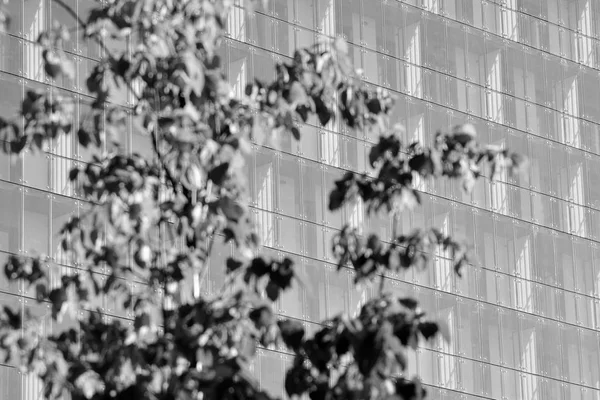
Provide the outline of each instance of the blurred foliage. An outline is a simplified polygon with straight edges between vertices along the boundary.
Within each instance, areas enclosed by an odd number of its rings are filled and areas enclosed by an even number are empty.
[[[104,55],[85,80],[94,102],[79,126],[72,126],[74,108],[72,98],[41,91],[27,91],[18,116],[0,121],[3,150],[17,157],[27,149],[43,151],[51,141],[65,135],[76,135],[80,145],[92,151],[92,159],[73,168],[68,175],[82,201],[91,204],[90,210],[70,219],[60,231],[61,247],[77,273],[51,277],[49,267],[56,262],[45,256],[11,256],[3,270],[9,280],[21,282],[39,303],[49,304],[55,322],[70,314],[72,323],[64,330],[41,336],[36,316],[6,306],[0,313],[0,355],[43,380],[46,399],[60,399],[67,391],[73,399],[270,399],[248,369],[259,347],[285,347],[296,356],[283,384],[290,397],[307,394],[311,399],[421,399],[427,394],[417,377],[406,376],[409,351],[440,334],[450,341],[446,326],[428,318],[415,299],[394,297],[383,292],[363,305],[357,316],[341,315],[323,323],[311,337],[297,320],[277,318],[272,305],[290,286],[302,284],[290,259],[271,259],[260,255],[260,239],[250,216],[244,172],[244,155],[273,136],[301,138],[297,123],[315,115],[322,125],[337,118],[352,129],[378,129],[382,134],[369,156],[374,175],[346,174],[338,180],[328,200],[332,212],[360,198],[369,213],[384,211],[394,218],[401,210],[419,205],[419,194],[413,185],[417,176],[459,179],[467,192],[486,169],[492,177],[500,169],[518,170],[525,162],[519,155],[477,143],[475,129],[468,124],[436,135],[432,147],[400,143],[400,127],[387,128],[394,99],[385,89],[368,90],[354,73],[344,41],[336,40],[297,50],[292,60],[275,65],[276,77],[272,82],[252,81],[241,98],[234,97],[216,50],[222,41],[232,0],[112,0],[99,3],[84,21],[62,1],[56,0],[83,28],[85,39],[97,41]],[[405,268],[426,268],[436,247],[449,250],[458,273],[472,260],[467,246],[433,228],[393,235],[389,243],[375,234],[363,238],[355,228],[344,227],[334,240],[333,251],[339,266],[355,268],[357,285]],[[57,25],[38,37],[47,77],[73,76],[74,67],[61,49],[70,31]],[[200,290],[209,268],[208,259],[218,237],[234,242],[237,256],[212,267],[226,271],[225,285],[210,296]],[[128,88],[134,131],[152,144],[154,158],[128,152],[121,143],[128,131],[127,111],[111,102],[112,89]],[[101,298],[110,298],[133,315],[132,325],[106,315]],[[131,52],[114,53],[104,45],[106,39],[134,42]],[[2,30],[11,29],[4,1],[0,8]],[[134,291],[127,282],[141,282]]]

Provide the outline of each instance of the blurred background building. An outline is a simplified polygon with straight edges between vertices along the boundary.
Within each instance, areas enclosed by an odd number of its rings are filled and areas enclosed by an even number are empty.
[[[600,400],[600,3],[592,0],[270,0],[268,9],[258,8],[250,14],[237,5],[229,20],[227,38],[221,51],[227,75],[238,95],[255,76],[268,81],[274,74],[273,63],[291,58],[296,47],[309,46],[327,37],[343,37],[349,42],[350,54],[366,85],[390,89],[398,98],[393,120],[406,126],[405,141],[430,141],[435,131],[468,121],[476,126],[480,142],[505,146],[529,156],[530,168],[523,176],[480,180],[471,195],[466,194],[452,181],[420,181],[424,205],[400,217],[399,233],[417,226],[435,226],[471,242],[482,265],[466,270],[462,279],[455,277],[447,254],[437,253],[434,267],[422,272],[388,277],[385,288],[401,295],[416,295],[426,310],[448,324],[453,340],[449,344],[439,341],[419,349],[410,359],[411,373],[421,374],[432,399]],[[330,252],[330,238],[344,222],[389,238],[392,224],[388,216],[367,218],[361,203],[335,214],[327,212],[327,194],[343,171],[368,172],[367,155],[376,138],[373,133],[352,131],[334,122],[323,128],[313,121],[299,125],[303,139],[283,138],[276,144],[259,148],[248,161],[252,207],[267,253],[295,258],[307,285],[290,291],[277,305],[280,314],[302,320],[310,331],[318,328],[317,322],[343,311],[355,313],[375,289],[354,290],[352,270],[336,272]],[[10,253],[47,252],[59,268],[68,269],[55,234],[67,218],[85,208],[67,179],[68,170],[87,156],[71,136],[52,143],[44,154],[27,154],[17,161],[0,154],[0,262]],[[53,19],[75,28],[75,21],[52,0],[10,0],[8,4],[14,16],[10,32],[0,35],[0,116],[14,115],[25,90],[36,88],[75,96],[79,123],[91,101],[85,90],[85,77],[102,54],[99,48],[75,35],[64,47],[78,66],[75,81],[50,81],[44,74],[41,56],[33,41]],[[282,397],[283,370],[292,358],[283,351],[261,351],[253,367],[264,388]],[[0,365],[0,400],[39,399],[42,388],[9,365]],[[34,306],[37,314],[49,314],[22,285],[8,285],[2,274],[0,281],[0,304]],[[228,244],[218,243],[204,292],[215,293],[223,280],[223,261],[234,251]],[[131,134],[125,140],[126,148],[150,152],[148,140]],[[67,0],[83,19],[94,4],[91,0]],[[102,306],[117,319],[131,315],[105,299]],[[112,100],[127,108],[132,97],[123,89]],[[54,330],[50,322],[39,329]]]

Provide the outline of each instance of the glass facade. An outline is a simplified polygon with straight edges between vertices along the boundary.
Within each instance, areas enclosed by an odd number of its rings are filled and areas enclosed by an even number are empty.
[[[427,143],[436,130],[467,121],[476,125],[480,142],[505,146],[529,156],[530,168],[519,177],[502,176],[495,182],[482,178],[468,196],[452,181],[419,181],[425,204],[400,216],[400,232],[415,226],[434,226],[471,242],[482,265],[467,270],[461,280],[454,276],[448,254],[436,253],[435,266],[427,271],[387,277],[386,290],[417,296],[429,312],[449,325],[453,339],[450,345],[441,341],[420,348],[410,357],[411,374],[420,373],[433,399],[600,399],[600,2],[591,0],[270,0],[269,7],[249,14],[238,6],[230,16],[227,37],[221,51],[227,75],[238,95],[255,76],[266,80],[274,76],[273,62],[289,59],[297,47],[309,46],[325,37],[344,37],[349,43],[350,54],[367,85],[384,87],[398,95],[393,120],[406,126],[406,141],[417,139]],[[333,122],[321,128],[316,120],[300,125],[301,141],[282,137],[277,145],[258,147],[247,163],[252,208],[266,253],[294,258],[306,285],[294,287],[276,306],[281,314],[302,320],[309,331],[318,328],[318,322],[341,311],[355,312],[376,289],[354,289],[351,269],[337,274],[330,251],[330,239],[344,222],[389,238],[392,230],[388,216],[367,217],[360,203],[334,214],[327,212],[327,194],[343,171],[368,172],[367,154],[377,138],[369,132],[352,131]],[[70,136],[51,143],[44,154],[28,154],[14,161],[0,154],[0,262],[10,253],[47,252],[57,264],[56,272],[76,267],[65,262],[55,235],[64,220],[86,207],[66,178],[70,167],[85,161],[87,153]],[[73,123],[79,123],[91,101],[85,90],[85,76],[102,55],[99,48],[75,35],[64,47],[77,66],[74,81],[52,81],[45,76],[41,56],[33,41],[54,19],[73,27],[75,21],[52,0],[10,0],[8,6],[14,17],[9,34],[0,34],[0,116],[13,116],[25,91],[33,87],[74,96],[78,112]],[[283,369],[293,358],[283,350],[262,350],[253,367],[263,387],[282,397]],[[14,366],[0,364],[0,400],[36,400],[42,390],[34,379],[20,375]],[[230,245],[217,242],[205,291],[214,294],[223,280],[222,262],[234,251]],[[10,284],[0,275],[0,304],[35,305],[33,295],[17,284]],[[150,152],[150,142],[130,132],[124,145]],[[82,17],[94,4],[89,0],[67,0]],[[128,310],[116,310],[109,300],[101,299],[108,314],[126,318]],[[123,89],[111,99],[126,108],[132,98]],[[38,314],[50,315],[47,307],[35,306]],[[50,322],[39,327],[49,332],[55,328]]]

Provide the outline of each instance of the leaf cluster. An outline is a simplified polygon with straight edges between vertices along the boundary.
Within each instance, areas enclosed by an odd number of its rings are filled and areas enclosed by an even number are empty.
[[[273,307],[285,291],[301,283],[292,260],[260,256],[260,240],[250,211],[244,158],[269,135],[290,135],[300,140],[298,122],[316,118],[323,126],[336,118],[351,129],[380,129],[384,133],[369,155],[373,174],[347,174],[337,181],[328,201],[332,212],[359,198],[370,213],[382,210],[394,213],[419,204],[418,179],[458,178],[469,191],[475,178],[504,169],[518,170],[525,160],[507,150],[477,144],[475,130],[467,124],[437,135],[431,147],[400,143],[398,129],[385,129],[394,100],[388,91],[367,89],[353,70],[344,41],[336,40],[297,50],[292,60],[276,64],[273,82],[253,81],[238,99],[222,71],[218,50],[233,3],[229,0],[115,0],[99,2],[84,21],[61,0],[55,0],[83,27],[84,39],[96,41],[105,55],[87,77],[86,86],[93,97],[92,108],[75,128],[72,102],[52,92],[28,92],[16,119],[0,119],[5,153],[20,154],[28,149],[44,150],[56,139],[76,132],[79,143],[94,155],[71,170],[68,177],[85,207],[60,230],[61,248],[72,273],[50,274],[65,266],[45,256],[9,258],[4,270],[8,279],[34,289],[37,302],[50,308],[52,321],[66,321],[64,330],[41,335],[37,317],[5,307],[0,313],[0,347],[7,358],[42,379],[47,399],[58,399],[68,392],[73,399],[270,399],[249,370],[259,347],[291,351],[295,357],[284,384],[289,396],[308,394],[312,399],[421,399],[426,393],[418,378],[407,376],[407,355],[420,341],[448,335],[443,325],[427,319],[416,300],[381,293],[363,306],[358,316],[340,316],[326,321],[310,336],[296,320],[278,318]],[[365,237],[347,226],[334,238],[333,249],[339,268],[350,266],[356,271],[356,284],[369,283],[376,276],[409,268],[426,268],[436,248],[451,252],[457,274],[471,260],[467,247],[434,228],[393,235],[389,244],[375,235]],[[60,49],[69,32],[57,25],[38,39],[48,77],[72,77],[72,66]],[[152,147],[151,158],[126,150],[122,140],[131,129]],[[219,265],[210,260],[215,244],[234,243],[235,255]],[[103,306],[108,298],[134,322],[125,321]],[[129,110],[113,104],[115,93],[125,88]],[[206,279],[220,268],[226,273],[221,288]],[[129,51],[112,50],[108,41],[133,43]],[[9,19],[0,7],[0,26]]]
[[[377,399],[381,398],[410,400],[425,398],[426,391],[417,379],[410,380],[403,376],[407,366],[407,350],[416,348],[421,339],[429,340],[441,332],[448,341],[447,327],[426,319],[425,314],[414,299],[398,297],[386,294],[369,301],[362,307],[358,316],[354,318],[344,316],[336,317],[311,337],[306,337],[303,328],[297,323],[286,321],[279,323],[283,339],[290,348],[294,349],[296,356],[291,369],[287,372],[285,386],[289,396],[308,394],[312,400],[349,399]]]
[[[420,195],[416,187],[417,178],[448,178],[460,181],[464,190],[470,193],[476,180],[489,170],[487,177],[494,179],[500,170],[507,170],[512,173],[517,173],[526,166],[526,159],[517,153],[490,145],[482,145],[477,142],[474,127],[469,124],[454,127],[450,133],[438,132],[435,136],[432,147],[425,147],[418,143],[412,143],[406,147],[400,140],[400,131],[404,128],[396,127],[385,135],[381,135],[377,144],[373,146],[369,154],[369,161],[373,170],[371,174],[361,174],[347,173],[340,179],[335,182],[335,187],[329,198],[329,209],[333,211],[338,210],[345,202],[360,199],[364,202],[368,213],[383,211],[390,212],[399,212],[405,209],[409,209],[420,203]]]

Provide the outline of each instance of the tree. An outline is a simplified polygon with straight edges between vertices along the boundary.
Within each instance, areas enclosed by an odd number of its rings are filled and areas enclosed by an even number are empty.
[[[235,98],[223,73],[217,52],[233,2],[226,0],[114,0],[97,4],[85,21],[60,0],[54,0],[75,18],[87,37],[104,49],[104,57],[87,76],[87,90],[94,95],[93,107],[80,126],[72,126],[72,100],[42,91],[28,91],[17,117],[0,121],[4,152],[19,155],[26,149],[39,151],[62,135],[77,135],[79,143],[93,152],[90,162],[70,170],[69,177],[91,209],[69,220],[61,230],[61,246],[78,272],[51,279],[47,266],[52,263],[43,253],[35,257],[11,256],[4,268],[8,279],[26,284],[40,303],[50,304],[54,321],[72,316],[63,329],[45,337],[38,332],[35,317],[7,307],[0,311],[0,346],[6,358],[42,379],[47,399],[59,399],[67,393],[74,399],[268,399],[247,368],[259,347],[284,346],[296,356],[283,384],[289,396],[306,394],[312,399],[420,399],[426,394],[417,377],[406,376],[407,354],[420,342],[441,335],[450,340],[443,325],[428,318],[415,299],[385,293],[384,274],[410,268],[426,268],[436,247],[450,251],[458,274],[473,260],[468,247],[434,228],[422,228],[404,234],[394,231],[390,242],[373,234],[365,237],[349,226],[343,227],[331,244],[339,269],[349,267],[356,271],[356,284],[379,284],[379,295],[365,303],[357,316],[343,315],[324,322],[315,335],[308,335],[298,320],[277,318],[272,305],[290,285],[300,285],[292,260],[259,256],[260,242],[250,215],[244,173],[244,155],[274,136],[301,136],[295,123],[316,115],[322,125],[337,117],[350,128],[375,129],[381,134],[369,157],[372,175],[347,173],[337,181],[328,201],[332,212],[360,198],[369,213],[388,212],[395,221],[399,211],[419,205],[416,177],[459,180],[467,191],[485,171],[492,176],[502,167],[515,171],[525,163],[520,156],[503,149],[477,144],[475,128],[467,124],[436,135],[431,147],[400,142],[400,126],[389,126],[389,113],[395,100],[386,90],[368,90],[353,72],[344,42],[337,40],[297,50],[292,61],[276,64],[276,78],[271,82],[253,81],[242,98]],[[57,26],[38,37],[48,77],[71,76],[74,69],[61,47],[70,34],[66,27]],[[220,236],[236,245],[236,257],[227,259],[225,285],[217,295],[208,298],[200,293],[213,245]],[[126,133],[126,111],[110,101],[118,87],[127,87],[134,97],[134,128],[152,143],[152,159],[125,150],[119,141]],[[107,317],[98,306],[99,296],[107,296],[134,315],[132,326]],[[130,40],[136,45],[131,54],[114,52],[104,45],[106,40]],[[135,292],[126,287],[129,280],[142,283]],[[10,22],[10,16],[3,10],[1,21]]]

